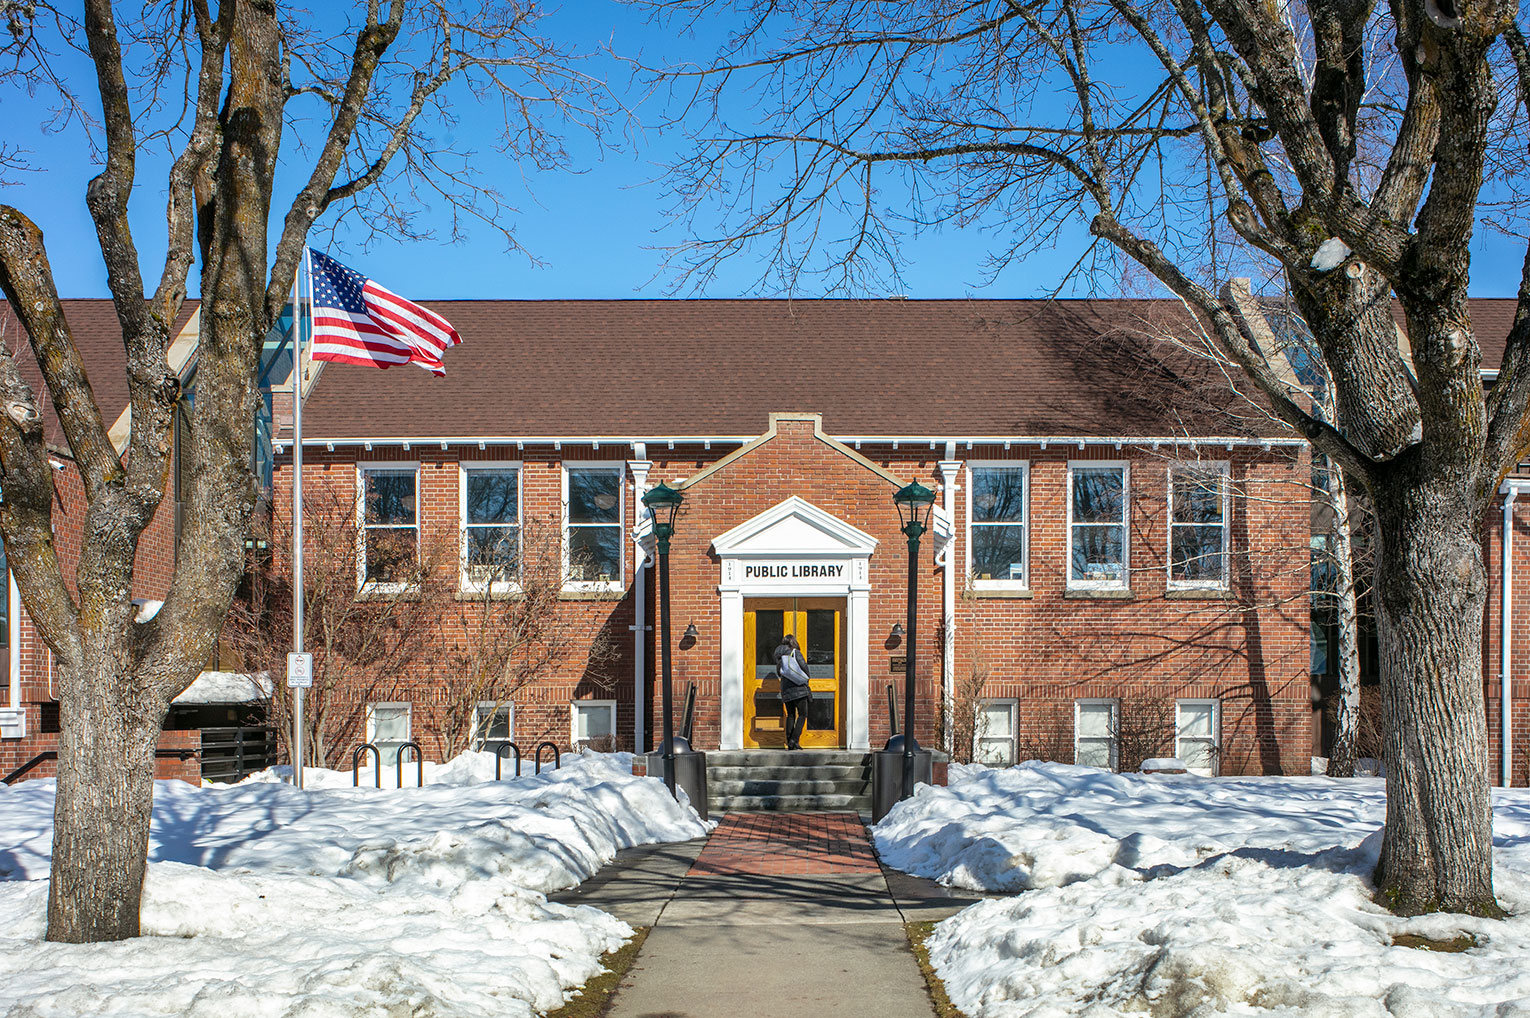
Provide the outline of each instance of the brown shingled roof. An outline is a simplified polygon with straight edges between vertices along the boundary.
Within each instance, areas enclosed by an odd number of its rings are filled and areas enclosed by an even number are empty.
[[[1481,350],[1483,370],[1496,370],[1501,363],[1518,305],[1517,298],[1476,298],[1469,301],[1473,332]]]
[[[85,365],[88,378],[106,427],[110,429],[128,406],[129,394],[126,372],[126,357],[121,328],[111,299],[82,298],[62,300],[66,320]],[[16,356],[19,370],[39,398],[46,423],[46,442],[59,448],[67,447],[38,367],[18,322],[6,301],[0,298],[0,339]],[[171,339],[179,333],[199,306],[199,301],[187,299],[171,328]]]
[[[1143,435],[1277,433],[1259,414],[1228,415],[1225,383],[1205,365],[1143,338],[1184,323],[1182,306],[1166,301],[557,300],[425,302],[459,329],[464,343],[446,354],[447,376],[439,380],[409,366],[386,370],[328,363],[305,406],[305,438],[629,437],[752,436],[765,431],[771,410],[817,411],[829,434],[876,436]]]
[[[328,363],[305,406],[305,436],[314,438],[589,437],[745,437],[763,433],[773,410],[822,412],[826,433],[849,436],[1138,436],[1278,434],[1251,406],[1235,407],[1218,372],[1149,338],[1186,332],[1184,311],[1177,302],[1121,300],[998,301],[990,300],[560,300],[424,302],[454,322],[465,342],[446,355],[448,375],[440,380],[412,367],[379,370]],[[128,404],[124,351],[114,309],[107,299],[65,300],[65,309],[108,428]],[[1485,368],[1498,365],[1517,304],[1513,299],[1473,299],[1471,308]],[[14,342],[25,377],[38,388],[50,421],[49,442],[63,444],[27,344]],[[0,330],[15,330],[16,320],[0,300]],[[188,299],[174,327],[178,333],[198,305]]]

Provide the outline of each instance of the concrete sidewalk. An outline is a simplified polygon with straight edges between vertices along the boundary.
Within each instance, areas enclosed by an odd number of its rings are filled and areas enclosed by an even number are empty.
[[[942,919],[978,899],[879,866],[857,814],[728,814],[709,839],[628,851],[590,880],[555,900],[593,905],[652,931],[612,1002],[611,1018],[797,1018],[816,1012],[840,1018],[931,1018],[928,993],[904,934],[904,922]]]

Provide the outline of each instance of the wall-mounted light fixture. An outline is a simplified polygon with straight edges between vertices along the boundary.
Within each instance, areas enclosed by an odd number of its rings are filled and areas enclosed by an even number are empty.
[[[890,633],[890,637],[896,640],[901,639],[904,635],[904,628],[902,623],[895,623]]]
[[[699,633],[693,621],[687,627],[681,639],[693,641],[699,639]]]

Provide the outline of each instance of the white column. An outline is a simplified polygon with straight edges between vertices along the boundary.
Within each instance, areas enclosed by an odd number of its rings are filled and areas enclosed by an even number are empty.
[[[849,592],[847,600],[847,622],[849,630],[849,661],[847,717],[847,749],[869,750],[870,681],[869,624],[869,588],[857,587]],[[865,570],[865,560],[860,560],[855,564],[860,570]]]
[[[963,462],[954,459],[955,443],[950,441],[946,447],[947,458],[938,464],[942,479],[943,506],[953,529],[953,534],[938,562],[943,571],[943,628],[942,669],[944,750],[949,753],[953,751],[952,734],[954,723],[954,661],[955,602],[958,571],[953,560],[957,542],[956,535],[961,532],[956,515],[956,489]]]
[[[645,616],[646,600],[646,568],[650,561],[641,543],[634,538],[634,623],[632,627],[634,642],[633,698],[634,702],[634,752],[642,752],[646,730],[646,717],[644,709],[644,693],[646,666],[647,625]],[[633,477],[634,505],[634,522],[642,517],[643,510],[641,497],[648,489],[647,478],[652,466],[651,461],[641,458],[628,461],[627,465]],[[636,448],[641,456],[643,449],[640,442]]]
[[[743,594],[738,591],[722,591],[720,598],[720,716],[719,749],[724,750],[741,750],[744,721],[744,692],[743,673],[745,661],[743,603]]]

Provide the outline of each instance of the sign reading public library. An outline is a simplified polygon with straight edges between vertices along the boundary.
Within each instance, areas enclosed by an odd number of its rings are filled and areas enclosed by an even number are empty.
[[[848,579],[847,563],[801,562],[747,562],[743,564],[745,580],[795,580],[842,581]]]

